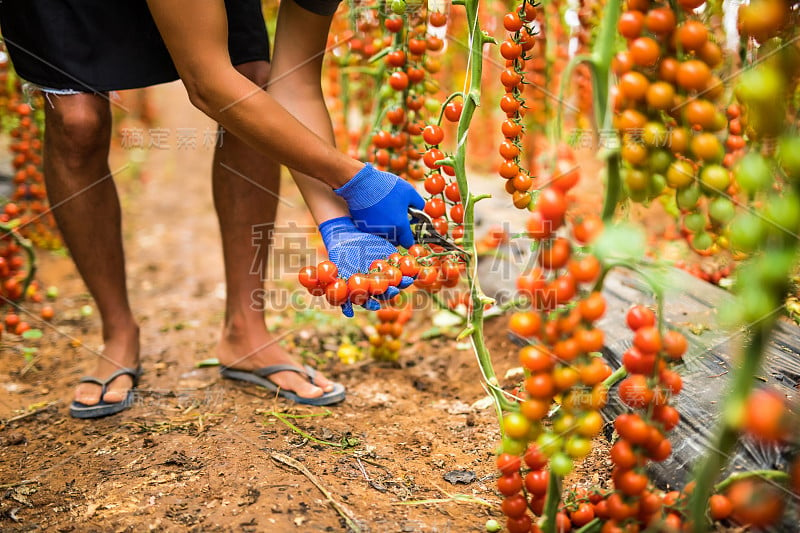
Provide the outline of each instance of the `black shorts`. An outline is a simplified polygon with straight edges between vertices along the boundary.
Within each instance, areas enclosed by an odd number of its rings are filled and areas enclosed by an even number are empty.
[[[20,77],[42,87],[61,91],[100,92],[138,88],[176,80],[178,75],[144,0],[0,0],[0,28],[13,64]],[[229,30],[229,52],[233,65],[269,59],[269,43],[260,0],[225,0]]]

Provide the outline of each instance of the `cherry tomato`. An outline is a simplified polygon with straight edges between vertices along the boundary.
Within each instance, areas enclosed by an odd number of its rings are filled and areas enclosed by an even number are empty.
[[[525,387],[527,391],[532,397],[542,399],[552,397],[555,391],[555,387],[553,379],[550,374],[542,373],[537,374],[533,374],[525,380]]]
[[[356,273],[349,278],[347,282],[350,300],[355,304],[363,304],[369,297],[371,284],[368,276],[364,274]]]
[[[751,479],[746,479],[733,484],[728,491],[727,495],[733,507],[731,518],[740,524],[747,525],[758,528],[770,525],[777,521],[783,512],[785,499],[782,495],[780,489],[765,481],[758,481]]]
[[[630,43],[629,48],[634,63],[643,67],[650,67],[656,64],[660,55],[660,47],[656,41],[649,37],[639,37]]]
[[[649,430],[646,422],[637,415],[633,414],[623,414],[618,416],[615,422],[615,428],[621,437],[633,444],[643,444],[647,439]]]
[[[432,195],[438,195],[444,191],[446,182],[442,175],[438,173],[434,173],[425,179],[424,183],[424,187],[427,192]]]
[[[646,307],[641,305],[635,305],[629,309],[626,315],[626,322],[629,328],[635,331],[643,327],[650,326],[654,326],[656,322],[656,318],[654,313]]]
[[[641,351],[645,353],[658,353],[661,349],[662,345],[660,333],[657,327],[653,326],[645,326],[637,329],[634,336],[634,345]]]
[[[335,281],[338,275],[338,268],[332,261],[323,261],[317,265],[316,272],[318,283],[322,285],[327,285]]]
[[[444,131],[440,126],[436,125],[429,125],[424,128],[423,133],[423,138],[426,144],[431,145],[437,145],[441,143],[444,138]]]
[[[518,493],[508,497],[502,502],[501,507],[503,514],[510,518],[518,519],[524,515],[528,509],[526,498],[521,494]]]
[[[408,77],[406,73],[402,71],[396,71],[390,75],[389,79],[389,83],[392,88],[397,91],[403,91],[408,88],[409,81]]]
[[[500,44],[500,53],[502,57],[508,60],[513,60],[519,58],[522,53],[522,48],[520,44],[511,39],[507,39]]]
[[[312,266],[306,266],[301,269],[298,275],[299,282],[307,289],[311,289],[317,286],[319,280],[317,276],[317,269]],[[8,315],[6,318],[6,326],[10,327],[8,319]]]
[[[415,258],[411,256],[403,256],[398,260],[399,267],[403,276],[414,277],[419,273],[420,267]]]
[[[613,463],[621,470],[629,470],[636,466],[639,460],[630,443],[630,442],[624,439],[620,439],[610,448],[610,457]]]
[[[444,115],[446,119],[452,122],[457,122],[460,118],[463,107],[463,103],[460,101],[450,101],[445,108]]]
[[[746,431],[758,439],[768,442],[778,442],[784,439],[788,434],[785,419],[787,415],[787,410],[784,399],[780,394],[772,390],[762,390],[755,390],[749,397],[745,406],[744,425]]]
[[[447,185],[444,190],[445,196],[448,200],[454,202],[461,202],[461,197],[460,192],[458,186],[458,184],[454,182]]]
[[[727,519],[733,511],[733,506],[730,500],[726,496],[719,494],[715,494],[710,497],[709,502],[709,513],[712,519],[717,521]]]
[[[520,473],[518,471],[507,475],[502,475],[497,482],[498,491],[505,496],[511,496],[517,493],[521,490],[523,483]]]
[[[541,265],[545,268],[555,270],[564,267],[567,263],[571,254],[571,245],[568,239],[562,237],[558,237],[549,243],[544,245],[541,249],[538,258]]]
[[[628,377],[621,382],[619,386],[619,395],[621,400],[627,405],[634,408],[642,408],[650,404],[652,401],[654,393],[647,383],[647,379],[642,374],[635,374]]]
[[[561,225],[566,211],[567,205],[566,201],[562,192],[549,186],[541,191],[537,201],[536,208],[544,218],[544,219],[552,224],[551,232]]]
[[[617,27],[620,34],[627,39],[634,39],[640,36],[645,22],[645,17],[643,13],[638,11],[625,11],[619,18]]]
[[[334,306],[343,304],[347,301],[348,293],[348,282],[342,279],[336,279],[325,287],[325,295],[329,304]]]
[[[541,318],[539,314],[532,311],[513,312],[509,320],[509,329],[514,333],[522,337],[532,337],[538,334],[541,328]]]

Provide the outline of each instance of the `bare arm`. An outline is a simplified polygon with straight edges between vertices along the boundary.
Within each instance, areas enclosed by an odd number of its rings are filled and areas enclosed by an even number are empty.
[[[304,126],[270,94],[263,91],[232,67],[227,48],[227,20],[223,0],[147,0],[150,10],[194,105],[256,149],[285,165],[336,188],[346,183],[363,167],[362,163],[341,153],[329,142],[320,137]]]

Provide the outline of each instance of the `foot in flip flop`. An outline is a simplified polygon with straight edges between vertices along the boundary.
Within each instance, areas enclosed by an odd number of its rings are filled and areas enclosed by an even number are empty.
[[[340,402],[345,399],[345,390],[342,385],[328,380],[309,367],[304,367],[296,363],[274,338],[265,332],[256,336],[224,334],[218,348],[218,357],[223,377],[256,384],[298,403],[314,405],[328,405]]]
[[[134,389],[141,374],[138,355],[138,330],[125,341],[116,342],[112,341],[106,343],[103,357],[99,359],[95,368],[90,375],[81,379],[79,384],[76,388],[74,399],[70,407],[70,415],[76,418],[97,418],[112,415],[129,408],[133,401],[132,389]]]

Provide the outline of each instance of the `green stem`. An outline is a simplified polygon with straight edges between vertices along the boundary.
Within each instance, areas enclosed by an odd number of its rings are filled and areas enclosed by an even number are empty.
[[[562,477],[554,474],[550,472],[547,494],[543,512],[544,522],[542,528],[543,533],[556,533],[556,517],[558,510],[558,506],[561,500],[562,482]]]
[[[592,52],[594,106],[596,113],[595,121],[598,129],[604,129],[611,127],[611,116],[609,112],[609,89],[611,84],[610,67],[615,50],[616,30],[621,11],[620,0],[609,0],[606,5],[596,44]],[[621,190],[620,169],[620,157],[617,150],[607,156],[607,182],[602,217],[605,222],[611,220],[618,204]]]
[[[610,66],[614,55],[618,21],[621,11],[621,0],[607,0],[597,40],[591,55],[594,68],[594,82],[593,86],[595,98],[595,107],[598,125],[605,127],[607,123],[607,116],[609,100],[610,74]]]
[[[574,532],[576,533],[595,533],[600,531],[603,524],[597,517],[579,529]]]
[[[756,478],[773,481],[773,482],[784,483],[790,480],[789,474],[785,472],[777,470],[755,470],[753,471],[733,473],[726,479],[714,486],[714,492],[719,493],[723,492],[732,484],[739,481],[752,478]]]
[[[615,384],[623,379],[627,376],[627,371],[624,366],[620,366],[617,370],[613,372],[610,376],[603,381],[602,384],[606,389],[610,389]]]
[[[469,34],[470,54],[470,86],[466,93],[453,93],[445,104],[457,96],[463,96],[463,106],[457,129],[457,143],[453,161],[456,180],[464,205],[464,234],[462,240],[462,247],[467,253],[467,280],[470,286],[472,309],[468,319],[472,329],[470,337],[483,376],[489,385],[489,390],[495,401],[496,408],[501,411],[513,408],[513,404],[507,400],[497,385],[498,381],[492,363],[489,351],[485,343],[483,334],[484,306],[488,299],[481,289],[479,281],[475,273],[477,252],[475,244],[474,213],[475,203],[484,196],[471,194],[465,166],[468,129],[476,108],[480,103],[480,94],[483,60],[483,46],[487,41],[478,24],[479,0],[464,0]]]
[[[616,210],[622,190],[620,170],[621,164],[620,156],[618,151],[615,151],[607,157],[606,190],[604,198],[604,202],[601,216],[604,222],[611,221]]]

